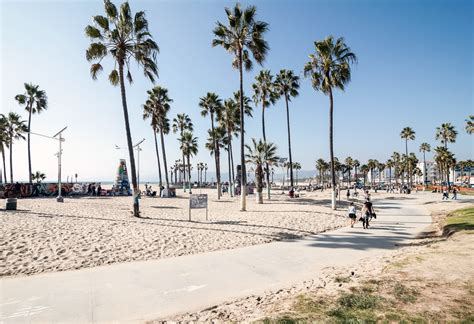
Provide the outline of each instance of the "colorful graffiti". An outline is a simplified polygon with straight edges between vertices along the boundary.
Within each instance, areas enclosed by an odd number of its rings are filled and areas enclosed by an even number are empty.
[[[26,183],[16,183],[14,184],[0,184],[0,198],[10,198],[45,197],[58,196],[58,183],[36,183],[32,184]],[[62,196],[78,196],[90,194],[89,186],[98,186],[98,183],[62,183],[61,190]],[[108,191],[103,190],[102,195],[108,194]]]

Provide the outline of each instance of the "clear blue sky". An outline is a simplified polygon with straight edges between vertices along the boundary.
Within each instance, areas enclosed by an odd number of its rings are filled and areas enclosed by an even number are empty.
[[[335,155],[342,159],[349,155],[364,163],[369,157],[385,161],[393,151],[404,151],[404,145],[398,134],[403,127],[410,126],[416,131],[416,140],[410,143],[410,150],[418,153],[418,145],[425,141],[435,146],[435,127],[444,122],[452,122],[459,131],[458,141],[450,147],[459,159],[473,158],[473,140],[464,131],[464,119],[474,112],[473,22],[474,18],[473,1],[355,1],[288,1],[242,2],[256,5],[258,18],[269,23],[270,30],[266,36],[270,49],[264,67],[275,73],[284,68],[300,73],[310,53],[314,51],[313,42],[329,35],[343,36],[360,61],[353,69],[353,77],[345,92],[335,92]],[[97,81],[91,80],[85,54],[89,41],[84,35],[84,28],[95,14],[103,14],[102,1],[1,1],[1,112],[20,111],[26,120],[27,115],[12,98],[23,91],[23,82],[33,82],[46,91],[49,98],[49,110],[33,118],[32,131],[51,135],[67,124],[63,176],[78,173],[81,180],[97,179],[112,180],[119,159],[127,152],[114,150],[114,144],[124,146],[126,141],[119,89],[110,85],[106,77],[112,66],[112,60],[105,61],[104,72]],[[198,103],[200,97],[212,91],[227,99],[238,86],[238,72],[231,68],[231,57],[221,48],[211,48],[212,30],[216,21],[225,21],[224,6],[232,6],[234,2],[208,1],[130,1],[132,11],[146,10],[151,32],[161,49],[158,59],[160,74],[158,84],[167,88],[173,101],[170,118],[184,111],[192,117],[201,149],[193,162],[204,161],[214,169],[212,159],[203,146],[211,120],[200,117]],[[313,170],[315,159],[328,159],[328,98],[312,90],[309,80],[301,79],[300,96],[291,102],[293,159],[301,162],[304,170]],[[134,75],[135,83],[126,87],[132,133],[135,141],[146,137],[141,158],[141,179],[157,179],[156,163],[151,127],[142,118],[142,105],[146,99],[146,91],[153,85],[136,69]],[[45,172],[50,180],[56,180],[56,143],[37,137],[32,137],[33,169]],[[280,156],[287,156],[286,125],[284,103],[280,101],[266,112],[267,139],[278,144]],[[27,179],[27,152],[25,143],[14,143],[14,179]],[[254,119],[247,121],[247,137],[261,137],[260,109],[256,108]],[[176,137],[171,135],[166,138],[167,152],[170,164],[180,157]],[[249,95],[254,76],[262,68],[256,65],[253,71],[244,75],[245,89]]]

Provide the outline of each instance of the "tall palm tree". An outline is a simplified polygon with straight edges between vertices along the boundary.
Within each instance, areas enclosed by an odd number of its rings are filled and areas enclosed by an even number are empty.
[[[139,11],[133,17],[128,2],[122,3],[119,10],[110,0],[104,0],[105,16],[98,15],[93,17],[93,25],[88,25],[85,29],[86,35],[91,39],[91,43],[86,52],[86,59],[92,63],[90,71],[92,77],[95,81],[98,75],[103,69],[101,61],[110,54],[114,61],[114,67],[108,77],[111,84],[115,86],[120,85],[128,149],[129,153],[132,182],[134,193],[134,216],[139,217],[139,189],[137,183],[136,171],[131,133],[130,129],[126,95],[124,69],[127,68],[126,78],[131,83],[133,79],[129,68],[132,59],[138,63],[143,69],[145,76],[153,82],[158,75],[156,56],[160,50],[148,30],[148,22],[143,11]]]
[[[397,152],[393,152],[391,158],[394,164],[395,174],[395,181],[398,186],[398,178],[397,178],[400,173],[400,165],[401,157],[399,153]],[[402,184],[403,182],[403,177],[402,179]]]
[[[220,116],[219,120],[219,124],[226,132],[226,150],[228,154],[229,181],[231,197],[233,196],[234,188],[234,178],[232,146],[232,140],[234,136],[237,136],[239,120],[239,110],[236,101],[231,98],[225,100]]]
[[[367,165],[367,166],[369,169],[371,177],[371,185],[373,186],[375,185],[374,176],[373,172],[376,167],[377,169],[378,161],[373,159],[369,159]]]
[[[367,175],[369,171],[369,169],[368,165],[364,164],[360,167],[360,170],[363,174],[364,183],[364,187],[366,185]]]
[[[3,169],[3,182],[7,183],[6,165],[5,158],[5,149],[9,147],[9,141],[7,131],[7,119],[5,115],[1,114],[0,115],[0,150],[2,155]]]
[[[381,183],[381,178],[382,174],[386,167],[387,166],[383,163],[379,162],[377,165],[377,168],[379,172],[379,186]]]
[[[298,173],[300,169],[301,171],[301,167],[302,168],[300,163],[298,162],[294,162],[293,165],[293,169],[296,170],[296,186],[298,186]]]
[[[355,176],[356,184],[358,183],[358,175],[357,171],[360,166],[360,162],[356,159],[354,160],[353,161],[354,172]],[[357,189],[357,186],[354,188]]]
[[[33,180],[36,180],[37,185],[38,184],[42,182],[46,177],[47,176],[43,173],[39,171],[36,171],[35,173],[31,175]]]
[[[395,164],[394,164],[393,160],[389,159],[388,159],[385,164],[386,168],[388,168],[389,172],[389,179],[388,183],[390,187],[391,186],[392,180],[392,168],[393,168]]]
[[[468,134],[470,134],[474,133],[474,115],[470,115],[465,121],[466,122],[465,129]]]
[[[246,211],[246,174],[245,161],[244,114],[243,69],[250,71],[253,65],[250,53],[258,64],[262,64],[268,50],[268,45],[263,37],[268,28],[268,24],[262,21],[255,20],[256,12],[256,6],[250,6],[243,10],[238,2],[233,9],[225,8],[228,22],[227,26],[219,22],[213,31],[215,38],[212,42],[212,47],[221,46],[233,56],[233,61],[232,66],[239,70],[240,88],[240,117],[241,161],[242,174],[241,189],[241,210]]]
[[[350,188],[351,182],[351,171],[354,166],[354,161],[351,157],[347,157],[344,162],[347,168],[348,176],[348,188]]]
[[[164,171],[166,184],[166,188],[169,189],[169,182],[167,164],[166,153],[164,139],[164,134],[168,134],[170,129],[170,123],[167,115],[170,109],[170,103],[174,101],[168,96],[168,90],[165,88],[160,86],[156,86],[147,92],[148,98],[143,107],[144,108],[143,119],[151,118],[154,131],[155,141],[155,149],[156,147],[156,130],[160,131],[160,137],[164,167]],[[161,171],[159,172],[160,178],[160,187],[162,186],[161,179]],[[159,156],[157,151],[157,157],[159,162]]]
[[[25,121],[21,119],[21,115],[11,112],[10,112],[5,116],[5,123],[6,137],[9,141],[8,145],[10,154],[10,180],[12,184],[14,179],[13,174],[13,141],[16,140],[25,139],[24,133],[28,132],[28,128]]]
[[[324,160],[320,158],[316,162],[316,168],[318,169],[320,177],[320,183],[323,187],[324,179],[324,174],[323,174],[326,168],[327,164]]]
[[[456,164],[456,159],[454,158],[454,154],[449,151],[446,147],[442,146],[439,146],[434,149],[435,153],[435,160],[442,173],[442,171],[446,172],[446,182],[449,189],[450,189],[450,185],[449,172],[450,168],[454,168]]]
[[[258,141],[254,138],[252,138],[252,146],[246,145],[248,153],[246,155],[246,161],[255,165],[256,192],[256,200],[258,204],[263,204],[263,197],[262,193],[263,189],[263,166],[266,164],[272,165],[277,163],[279,159],[276,155],[276,151],[277,147],[272,143],[267,143],[261,140]]]
[[[419,148],[419,151],[423,153],[423,160],[424,168],[423,172],[424,180],[423,182],[426,190],[427,187],[427,177],[426,158],[426,152],[430,152],[431,148],[430,144],[429,144],[425,142],[421,144]]]
[[[265,109],[271,106],[270,105],[275,103],[276,99],[276,95],[274,89],[273,80],[273,76],[269,70],[261,70],[254,80],[256,80],[252,87],[254,92],[253,96],[253,100],[256,105],[261,104],[262,108],[262,128],[263,140],[266,144],[265,119]],[[265,164],[265,171],[267,187],[267,199],[271,199],[270,172],[269,166]]]
[[[275,91],[280,97],[284,97],[286,106],[287,125],[288,141],[289,158],[290,166],[290,185],[293,189],[293,166],[292,162],[291,141],[290,132],[289,107],[288,103],[292,100],[290,99],[296,97],[300,94],[298,93],[299,85],[299,76],[294,75],[293,71],[282,69],[276,77],[274,85],[275,87]]]
[[[344,38],[338,38],[335,43],[333,36],[329,36],[325,39],[314,43],[316,53],[309,55],[309,59],[304,68],[304,73],[306,77],[311,77],[312,85],[316,91],[320,91],[324,94],[329,96],[330,103],[329,112],[329,138],[331,165],[332,191],[332,208],[336,210],[336,194],[335,190],[336,182],[334,163],[333,134],[333,89],[337,88],[344,91],[345,86],[351,79],[351,64],[357,61],[356,56],[344,42]]]
[[[193,124],[190,118],[187,114],[183,113],[181,114],[177,114],[177,115],[173,120],[172,128],[174,133],[179,133],[180,138],[182,138],[185,131],[193,132]],[[179,166],[178,169],[182,170],[183,176],[183,189],[185,193],[186,191],[185,182],[186,176],[186,172],[184,167]],[[182,152],[182,159],[184,165],[185,163],[185,156],[183,150]],[[181,174],[180,172],[180,176],[181,178]]]
[[[25,94],[19,94],[15,96],[15,100],[17,100],[20,105],[25,105],[25,109],[28,113],[28,132],[27,136],[28,154],[29,178],[29,183],[32,183],[32,170],[31,161],[30,138],[31,124],[32,114],[38,114],[47,109],[47,100],[46,91],[40,90],[38,85],[34,85],[30,83],[24,83],[25,90]]]
[[[440,141],[445,146],[443,147],[447,148],[447,143],[454,143],[456,139],[457,135],[457,131],[456,131],[454,126],[450,123],[442,123],[442,125],[441,126],[436,128],[436,130],[435,139]]]
[[[406,127],[404,128],[403,128],[400,134],[400,137],[405,140],[406,155],[404,156],[408,159],[408,140],[414,140],[415,138],[415,131],[410,127]],[[409,166],[408,161],[409,160],[405,160],[405,164],[408,166],[407,173],[407,181],[410,181],[410,188],[412,185],[411,176],[411,172]]]
[[[215,129],[214,121],[219,119],[223,109],[222,101],[217,94],[208,92],[205,97],[200,97],[199,107],[201,107],[201,116],[206,117],[209,115],[211,120],[211,132],[214,133]],[[221,196],[221,185],[220,162],[220,149],[216,142],[214,142],[214,155],[215,159],[216,171],[217,184],[218,200]],[[215,139],[214,135],[212,138]]]
[[[196,155],[198,151],[197,137],[193,137],[193,134],[189,131],[185,131],[182,136],[179,140],[181,144],[180,147],[186,158],[185,162],[185,169],[187,166],[188,172],[188,179],[187,179],[189,183],[189,194],[193,193],[192,192],[191,177],[191,168],[190,157]]]

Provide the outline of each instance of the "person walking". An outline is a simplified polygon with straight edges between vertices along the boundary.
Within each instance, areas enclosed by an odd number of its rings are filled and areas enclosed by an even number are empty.
[[[102,190],[100,182],[97,188],[97,196],[101,196],[101,192]]]
[[[350,189],[348,189],[346,195],[348,201],[350,198]]]
[[[363,223],[363,227],[364,229],[368,229],[369,227],[369,222],[370,220],[375,214],[374,210],[373,205],[370,201],[370,199],[366,199],[366,200],[363,207],[361,211],[361,216]]]
[[[449,194],[446,188],[443,190],[442,199],[443,200],[449,200]]]
[[[453,200],[457,200],[457,191],[456,187],[453,187],[452,194],[453,194],[452,199]]]
[[[355,226],[354,225],[356,221],[356,207],[353,202],[352,201],[348,209],[348,217],[350,218],[351,222],[351,228]]]

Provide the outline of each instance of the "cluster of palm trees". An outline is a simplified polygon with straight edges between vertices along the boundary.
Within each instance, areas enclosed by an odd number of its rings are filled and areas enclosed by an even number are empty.
[[[27,139],[28,165],[29,175],[28,173],[29,183],[33,182],[34,175],[32,171],[31,144],[30,146],[31,140],[30,138],[31,132],[32,115],[40,113],[47,109],[47,97],[45,91],[40,89],[38,85],[34,85],[30,83],[24,83],[25,90],[24,93],[16,95],[14,98],[20,106],[24,106],[26,111],[28,114],[28,121],[23,120],[20,114],[14,112],[10,112],[7,114],[0,114],[0,150],[2,155],[3,171],[3,176],[5,183],[7,180],[5,154],[7,148],[9,151],[10,177],[10,182],[14,183],[13,164],[13,145],[15,141]]]

